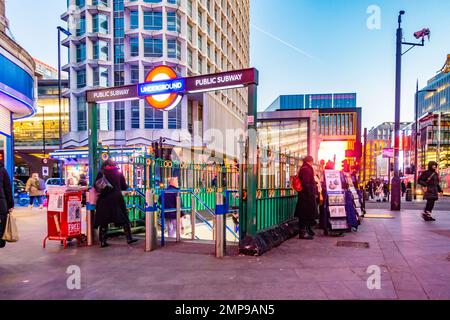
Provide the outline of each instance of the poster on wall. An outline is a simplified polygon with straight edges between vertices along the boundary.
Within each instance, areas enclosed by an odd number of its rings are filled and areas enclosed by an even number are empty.
[[[340,171],[332,170],[325,170],[325,179],[327,187],[327,190],[329,194],[338,194],[343,192],[343,188],[342,187]]]

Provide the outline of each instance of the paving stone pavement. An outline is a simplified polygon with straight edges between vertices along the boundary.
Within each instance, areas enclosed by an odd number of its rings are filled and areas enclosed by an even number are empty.
[[[420,218],[419,211],[406,210],[394,215],[396,219],[365,219],[358,232],[346,234],[344,238],[334,238],[318,235],[314,241],[292,239],[261,257],[238,256],[236,247],[229,247],[230,256],[217,260],[213,255],[214,245],[185,242],[181,244],[169,243],[168,247],[146,254],[143,249],[143,240],[133,246],[128,246],[123,238],[111,240],[112,246],[108,248],[71,246],[65,250],[56,242],[49,242],[46,249],[41,248],[46,229],[45,211],[21,209],[16,214],[21,240],[0,250],[0,299],[148,299],[179,300],[183,299],[204,300],[218,299],[223,300],[250,299],[274,300],[285,299],[358,299],[450,299],[450,213],[442,211],[435,214],[438,222],[426,223]],[[69,290],[66,283],[69,276],[66,272],[70,265],[79,266],[81,271],[81,290]],[[381,290],[370,290],[367,286],[368,274],[367,267],[377,265],[381,272]],[[370,248],[352,248],[336,246],[337,241],[369,242]],[[382,209],[371,209],[370,214],[390,213]]]

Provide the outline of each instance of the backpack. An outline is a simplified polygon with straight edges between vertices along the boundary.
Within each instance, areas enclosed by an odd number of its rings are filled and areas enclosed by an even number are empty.
[[[296,176],[292,176],[290,179],[292,189],[293,189],[298,192],[301,192],[303,189],[303,187],[300,179],[298,175],[294,175]]]
[[[42,191],[45,190],[46,190],[46,185],[44,180],[43,179],[39,179],[38,184],[38,190]]]

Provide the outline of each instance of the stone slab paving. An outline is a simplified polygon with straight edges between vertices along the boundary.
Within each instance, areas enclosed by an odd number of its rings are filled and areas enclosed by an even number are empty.
[[[123,238],[110,240],[112,246],[106,249],[70,246],[67,250],[63,250],[58,242],[49,242],[46,249],[41,248],[46,229],[45,211],[22,209],[16,212],[21,240],[0,250],[0,299],[190,299],[199,300],[222,299],[228,300],[243,299],[300,299],[450,299],[450,213],[446,211],[436,212],[437,223],[426,223],[420,219],[419,211],[406,210],[394,215],[396,219],[365,219],[358,233],[350,233],[340,239],[318,235],[314,241],[292,239],[261,257],[238,256],[236,246],[229,247],[229,256],[223,259],[216,259],[213,255],[214,245],[185,242],[181,244],[169,243],[167,247],[150,253],[143,252],[143,240],[133,246],[126,245]],[[71,264],[81,268],[81,290],[68,291],[66,283],[68,276],[66,270]],[[367,289],[367,267],[377,265],[381,272],[381,290],[371,290]],[[369,242],[370,248],[366,249],[336,246],[337,241]],[[382,209],[370,209],[371,214],[390,213]]]

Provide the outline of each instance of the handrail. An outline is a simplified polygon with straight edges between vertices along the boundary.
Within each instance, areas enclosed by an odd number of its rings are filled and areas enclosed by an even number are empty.
[[[181,190],[170,192],[164,192],[167,193],[178,193],[183,194],[181,193],[192,195],[200,204],[201,205],[206,208],[205,212],[208,212],[211,216],[215,217],[216,216],[216,212],[207,205],[194,191],[189,189],[184,189],[186,190]],[[207,219],[202,216],[199,211],[194,208],[188,207],[180,209],[184,211],[194,210],[196,217],[200,219],[211,231],[215,230],[213,226]],[[226,225],[226,230],[228,230],[235,239],[239,239],[239,237],[230,227]],[[164,209],[164,213],[172,212],[176,211],[176,209]],[[157,207],[161,210],[162,210],[162,206],[158,204]],[[235,193],[239,192],[240,191],[235,190],[237,191],[229,191]]]

